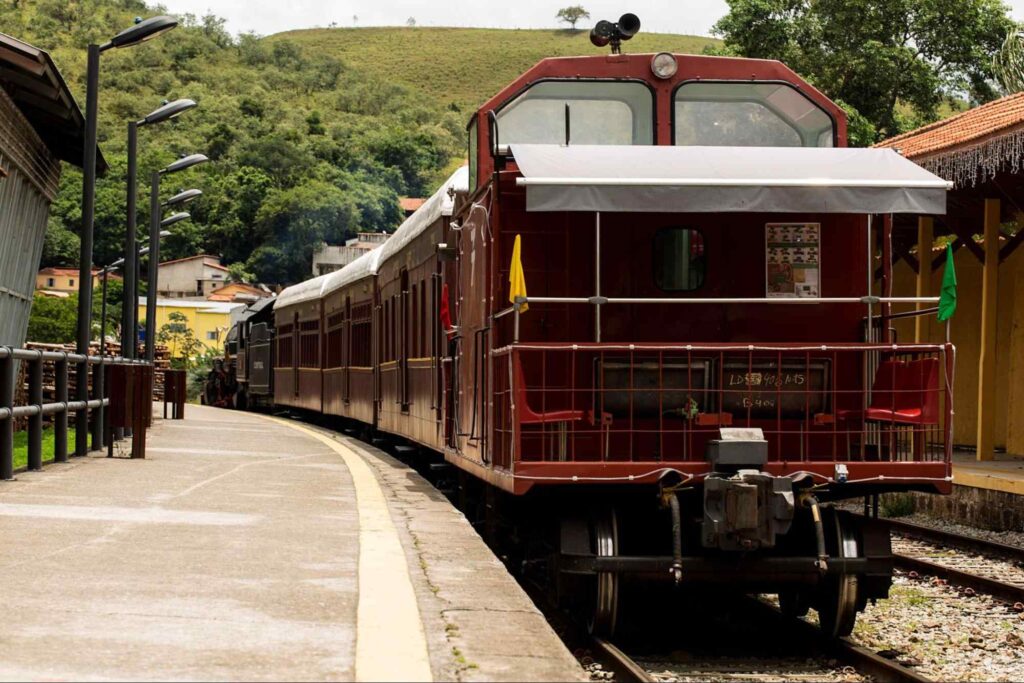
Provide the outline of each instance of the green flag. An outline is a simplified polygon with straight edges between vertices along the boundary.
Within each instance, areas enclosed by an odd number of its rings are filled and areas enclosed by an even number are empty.
[[[938,320],[942,322],[946,321],[952,317],[955,312],[957,304],[957,283],[954,263],[953,252],[951,245],[947,245],[947,257],[944,272],[938,309]],[[926,259],[921,260],[922,267],[925,267]]]

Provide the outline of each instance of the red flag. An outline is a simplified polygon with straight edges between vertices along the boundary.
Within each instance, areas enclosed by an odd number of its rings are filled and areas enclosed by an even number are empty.
[[[440,306],[440,321],[446,334],[449,339],[453,336],[455,331],[452,328],[449,304],[449,292],[447,282],[442,287]]]

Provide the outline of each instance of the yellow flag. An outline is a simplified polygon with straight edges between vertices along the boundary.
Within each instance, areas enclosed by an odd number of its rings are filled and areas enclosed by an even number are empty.
[[[527,291],[524,272],[521,260],[521,236],[517,234],[515,239],[510,267],[509,280],[510,289],[509,296],[509,301],[514,304],[516,301],[516,297],[527,297]],[[520,309],[521,312],[526,312],[529,304],[523,303]]]

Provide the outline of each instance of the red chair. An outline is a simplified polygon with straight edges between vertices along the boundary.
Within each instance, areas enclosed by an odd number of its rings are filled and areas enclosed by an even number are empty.
[[[912,427],[911,433],[920,438],[914,438],[914,453],[916,458],[923,454],[925,426],[933,426],[939,424],[939,409],[938,358],[924,358],[910,361],[887,360],[880,363],[873,382],[871,403],[866,410],[840,410],[837,414],[838,420],[862,420],[866,422],[883,423]]]
[[[591,426],[595,425],[594,411],[574,410],[574,409],[537,412],[529,404],[525,379],[521,361],[515,360],[516,402],[520,424],[556,424],[558,428],[558,460],[564,462],[567,455],[567,435],[569,423],[587,420]],[[605,433],[605,457],[607,457],[608,429],[613,421],[610,413],[602,413],[601,425]]]

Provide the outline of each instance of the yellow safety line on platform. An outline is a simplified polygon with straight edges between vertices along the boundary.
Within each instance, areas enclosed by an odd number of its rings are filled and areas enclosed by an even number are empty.
[[[1019,495],[1024,495],[1024,479],[1016,478],[1008,472],[1002,477],[1000,471],[993,469],[972,468],[964,465],[954,464],[953,469],[953,483],[957,485],[992,490]]]
[[[341,456],[351,475],[355,490],[359,524],[358,605],[357,613],[355,677],[357,681],[433,681],[427,646],[417,600],[409,574],[407,560],[381,488],[369,465],[355,452],[334,440],[313,430],[286,420],[260,415],[265,418],[299,431],[325,444]]]

